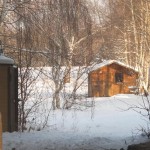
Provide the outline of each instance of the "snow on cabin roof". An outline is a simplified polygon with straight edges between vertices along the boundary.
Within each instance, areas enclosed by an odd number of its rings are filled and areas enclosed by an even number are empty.
[[[2,54],[0,54],[0,64],[14,64],[14,60],[5,56]]]
[[[90,71],[93,71],[103,67],[114,63],[124,67],[127,68],[131,69],[137,72],[138,72],[138,70],[134,68],[119,61],[115,60],[104,60],[102,63],[96,64],[92,66],[91,67]]]

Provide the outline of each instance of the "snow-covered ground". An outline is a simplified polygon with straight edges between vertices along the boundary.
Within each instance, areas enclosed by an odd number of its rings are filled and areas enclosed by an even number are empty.
[[[27,127],[30,128],[30,132],[25,132],[3,133],[3,150],[11,150],[14,148],[17,150],[97,150],[118,149],[122,148],[126,149],[128,145],[142,142],[147,141],[147,137],[142,134],[141,129],[142,127],[147,128],[148,124],[148,118],[141,115],[132,109],[128,110],[128,108],[138,106],[143,106],[143,99],[146,100],[146,98],[141,96],[133,95],[126,95],[122,94],[111,97],[91,98],[84,98],[80,101],[77,101],[81,104],[79,106],[78,103],[68,110],[56,110],[54,111],[50,108],[51,102],[50,98],[51,94],[51,89],[52,85],[45,77],[44,80],[38,80],[38,83],[35,83],[35,88],[37,93],[42,92],[39,96],[31,98],[31,101],[34,101],[41,98],[43,100],[39,104],[33,111],[29,117],[30,125]],[[79,89],[78,93],[83,95],[87,93],[87,81],[85,75],[80,82],[85,81]],[[65,93],[72,89],[73,89],[74,81],[66,86]],[[45,128],[41,129],[44,121],[48,120],[47,121]],[[147,113],[143,110],[139,112],[142,114]],[[32,102],[28,102],[26,106],[27,108]],[[75,78],[75,74],[73,74],[72,79]],[[50,87],[47,85],[50,84]]]
[[[16,133],[18,132],[10,133],[3,133],[3,146],[4,150],[11,150],[12,148],[16,148],[16,150],[76,150],[80,149],[93,150],[100,150],[114,148],[118,149],[122,148],[126,148],[129,144],[142,142],[147,140],[147,138],[141,135],[140,128],[144,126],[146,127],[147,124],[143,117],[142,117],[137,113],[132,110],[125,111],[129,106],[138,105],[141,103],[141,96],[129,95],[116,95],[116,96],[104,98],[94,98],[95,107],[82,110],[73,109],[71,110],[57,110],[52,113],[54,114],[50,116],[48,126],[41,131],[34,131],[22,133]],[[91,99],[87,99],[87,101],[91,101]]]

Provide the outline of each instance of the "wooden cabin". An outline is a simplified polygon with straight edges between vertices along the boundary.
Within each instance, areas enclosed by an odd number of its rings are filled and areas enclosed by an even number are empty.
[[[16,131],[18,128],[18,75],[17,68],[18,67],[14,66],[14,60],[10,59],[12,58],[5,57],[1,52],[0,54],[0,112],[2,116],[2,124],[3,132],[7,131],[10,132]]]
[[[107,60],[109,61],[104,61],[103,63],[96,65],[92,68],[88,75],[88,96],[91,97],[97,97],[112,96],[118,94],[128,94],[132,93],[130,87],[137,87],[138,71],[137,71],[131,67],[124,64],[118,61],[114,60]]]

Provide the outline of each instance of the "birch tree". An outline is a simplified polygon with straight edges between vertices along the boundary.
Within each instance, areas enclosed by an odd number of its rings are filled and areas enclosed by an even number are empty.
[[[53,31],[47,35],[47,36],[49,40],[49,52],[50,50],[53,57],[52,60],[52,68],[53,80],[55,84],[55,90],[53,98],[53,105],[54,109],[56,108],[60,108],[60,100],[59,95],[64,85],[64,78],[69,78],[71,69],[73,64],[73,57],[78,56],[80,55],[81,58],[87,58],[85,64],[87,64],[90,59],[86,57],[92,56],[89,54],[92,53],[91,48],[90,50],[91,40],[91,22],[90,15],[86,6],[83,1],[75,0],[68,1],[64,0],[58,0],[56,1],[51,0],[47,1],[49,5],[47,5],[48,7],[46,8],[49,14],[49,17],[45,12],[45,17],[43,18],[43,22],[47,23],[46,24],[50,23],[50,26],[48,28],[49,31]],[[85,45],[86,42],[89,51],[83,51],[83,44]],[[65,70],[64,73],[62,70],[62,66],[65,66]],[[61,79],[62,73],[63,72],[63,76]],[[80,53],[81,55],[82,53],[83,57],[81,57]],[[50,21],[53,20],[53,22]]]
[[[114,34],[116,41],[113,40],[112,44],[113,46],[113,51],[114,53],[118,53],[117,58],[132,66],[134,66],[139,71],[140,75],[140,80],[139,85],[140,87],[144,87],[146,89],[148,88],[148,84],[149,60],[149,43],[146,41],[149,41],[149,12],[149,8],[150,2],[147,0],[141,0],[137,2],[138,1],[132,0],[126,0],[117,1],[119,0],[115,0],[113,1],[109,1],[110,12],[109,16],[112,29],[111,33],[112,32],[114,32]]]

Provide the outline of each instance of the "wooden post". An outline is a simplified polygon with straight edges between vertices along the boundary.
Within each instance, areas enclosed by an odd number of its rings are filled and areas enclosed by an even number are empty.
[[[0,150],[2,150],[2,123],[1,112],[0,115]]]

